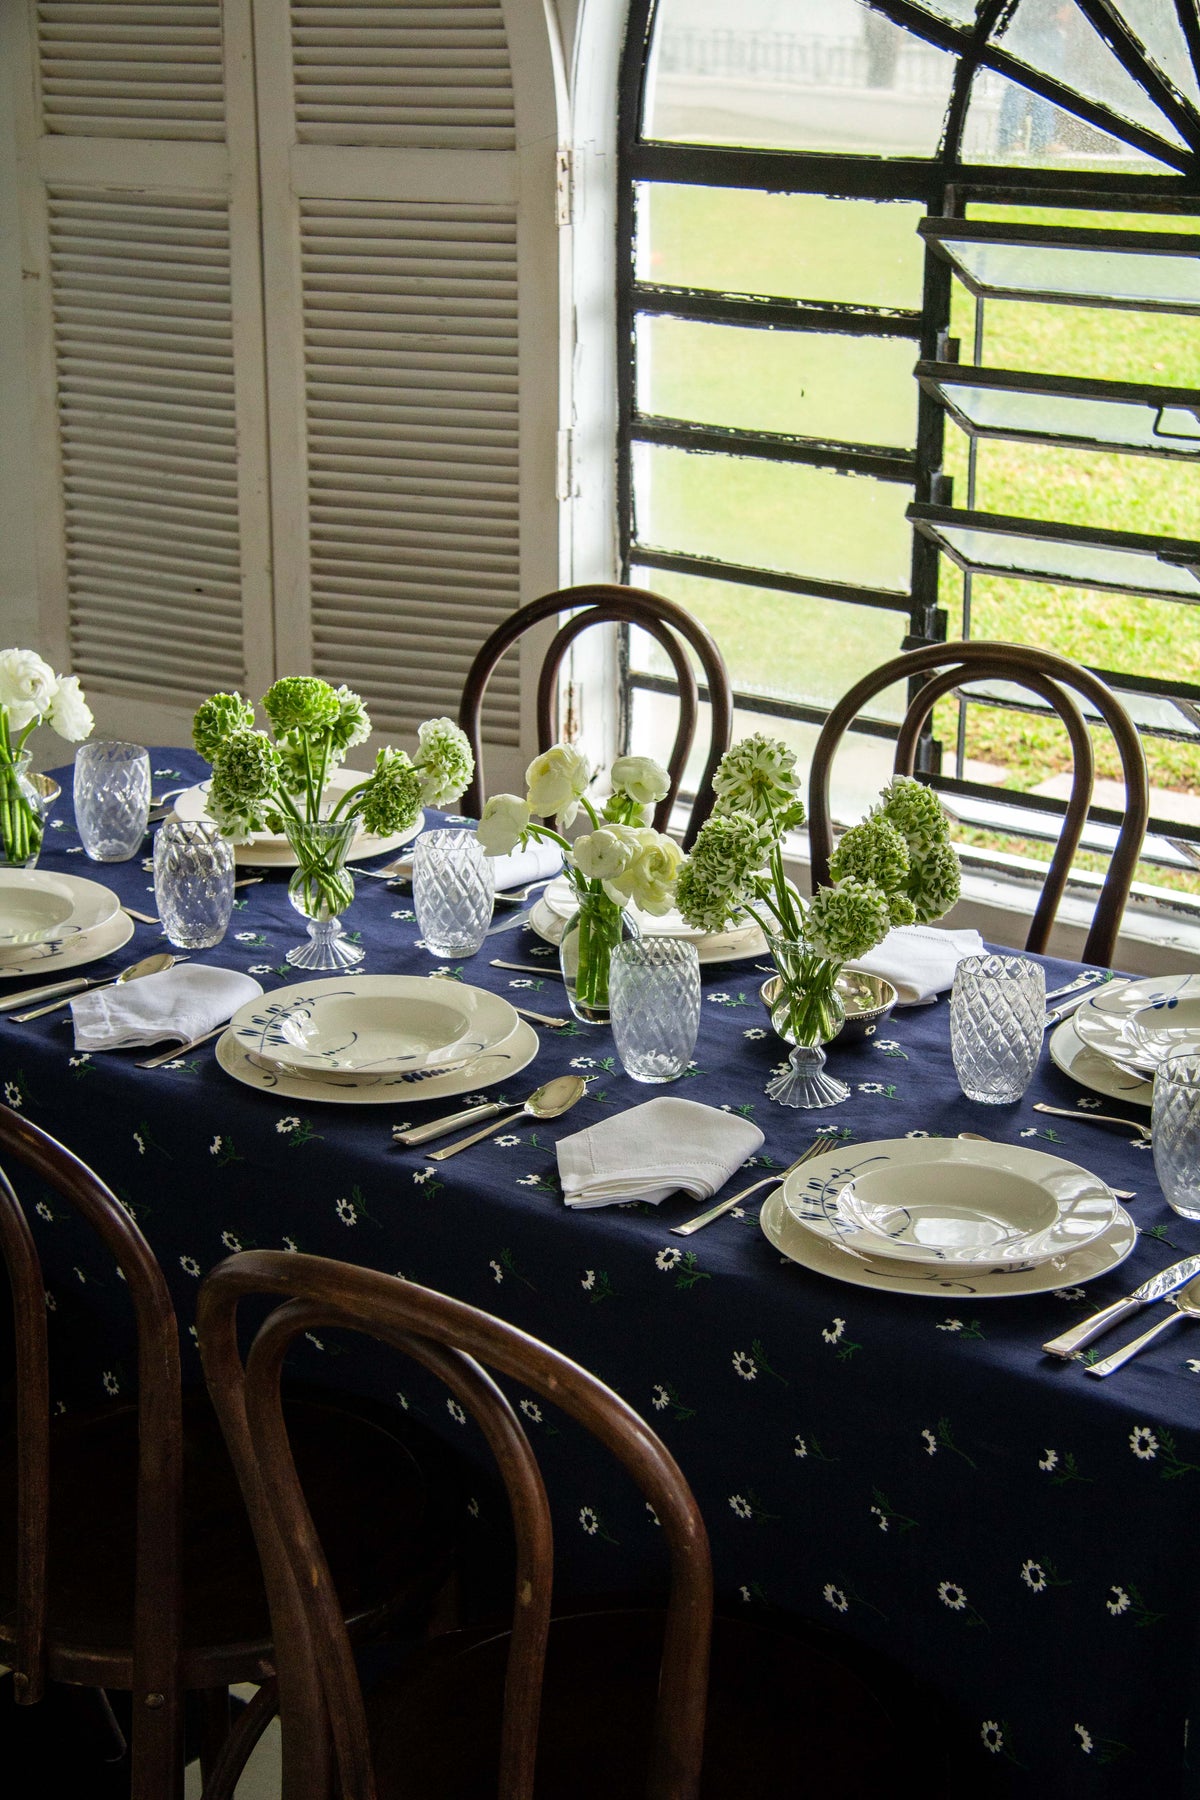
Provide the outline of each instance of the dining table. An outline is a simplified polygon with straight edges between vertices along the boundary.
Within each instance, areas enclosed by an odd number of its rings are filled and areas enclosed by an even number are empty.
[[[563,1351],[612,1386],[655,1427],[691,1482],[710,1534],[720,1604],[755,1615],[803,1619],[891,1661],[942,1701],[980,1791],[1031,1797],[1200,1795],[1200,1748],[1189,1748],[1190,1715],[1200,1703],[1200,1560],[1190,1549],[1200,1510],[1200,1336],[1184,1321],[1108,1380],[1089,1378],[1085,1363],[1144,1328],[1145,1312],[1074,1361],[1044,1355],[1042,1343],[1200,1246],[1200,1226],[1166,1206],[1144,1136],[1147,1107],[1097,1097],[1042,1057],[1021,1101],[987,1106],[964,1098],[951,1065],[948,1000],[896,1010],[873,1035],[829,1051],[829,1069],[851,1088],[845,1104],[808,1112],[772,1103],[763,1090],[784,1055],[758,993],[771,968],[763,958],[702,966],[702,1016],[692,1064],[672,1088],[645,1087],[624,1075],[608,1026],[537,1026],[538,1054],[525,1071],[473,1098],[520,1100],[551,1076],[583,1074],[587,1095],[562,1119],[504,1124],[477,1146],[440,1164],[392,1135],[448,1109],[409,1084],[385,1105],[285,1097],[233,1081],[207,1043],[147,1071],[144,1050],[77,1052],[69,1009],[23,1024],[0,1014],[2,1098],[94,1166],[144,1231],[166,1274],[179,1317],[186,1381],[201,1382],[193,1315],[203,1274],[239,1248],[280,1248],[342,1259],[413,1280],[495,1314]],[[1127,1191],[1138,1240],[1126,1263],[1098,1279],[1028,1295],[982,1294],[969,1277],[913,1295],[850,1284],[787,1258],[758,1223],[769,1185],[690,1238],[669,1230],[701,1209],[685,1196],[583,1211],[565,1207],[555,1164],[557,1139],[666,1092],[746,1117],[765,1140],[722,1193],[784,1169],[820,1134],[834,1147],[973,1134],[1062,1156]],[[655,1514],[606,1454],[544,1400],[510,1388],[543,1466],[554,1512],[557,1577],[566,1596],[663,1587],[666,1561]],[[53,1196],[31,1194],[54,1356],[54,1406],[64,1412],[130,1397],[136,1368],[128,1301],[110,1258]],[[366,951],[362,972],[464,980],[549,1015],[568,1016],[555,950],[531,929],[525,909],[496,910],[496,930],[472,958],[445,961],[422,947],[410,892],[364,876],[342,923]],[[396,1354],[368,1341],[312,1333],[295,1353],[304,1380],[365,1394],[418,1417],[481,1469],[468,1527],[485,1535],[501,1528],[482,1443],[456,1402]],[[305,928],[288,899],[286,869],[239,890],[225,940],[191,959],[252,974],[269,993],[298,979],[284,958]],[[42,846],[41,867],[106,882],[135,910],[155,913],[149,843],[128,863],[90,865],[73,824],[68,770]],[[190,749],[152,750],[154,793],[196,782],[208,771]],[[99,975],[166,946],[159,925],[139,923],[120,954],[85,971]],[[1043,957],[1049,989],[1069,982],[1080,966]],[[1067,1109],[1065,1119],[1033,1110],[1039,1100]]]

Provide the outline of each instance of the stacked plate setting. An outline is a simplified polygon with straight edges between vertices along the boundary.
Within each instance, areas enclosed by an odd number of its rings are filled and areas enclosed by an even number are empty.
[[[1150,1106],[1154,1072],[1160,1061],[1185,1051],[1200,1051],[1200,976],[1180,975],[1107,983],[1088,997],[1050,1037],[1050,1053],[1056,1065],[1086,1087],[1105,1096]]]
[[[44,870],[0,868],[0,978],[56,972],[102,959],[121,948],[133,935],[133,922],[121,909],[120,897],[112,890],[91,880]]]
[[[321,1099],[344,1103],[395,1103],[401,1093],[413,1099],[443,1099],[495,1084],[524,1068],[536,1054],[539,1040],[508,1002],[493,993],[455,981],[428,977],[350,975],[297,983],[251,1001],[234,1015],[216,1050],[224,1070],[249,1085],[302,1100]]]
[[[765,955],[766,943],[759,926],[751,919],[742,924],[735,923],[722,932],[707,933],[688,925],[677,911],[673,910],[662,916],[646,914],[633,907],[631,913],[642,935],[682,937],[696,943],[701,964],[725,964]],[[529,926],[548,943],[559,944],[564,927],[577,909],[575,892],[568,878],[560,877],[550,883],[530,913]]]
[[[1063,1159],[1020,1146],[959,1139],[898,1139],[838,1147],[794,1170],[762,1209],[761,1222],[766,1235],[791,1259],[852,1284],[910,1292],[948,1292],[981,1296],[1043,1292],[1089,1279],[1121,1263],[1136,1242],[1136,1229],[1110,1190],[1098,1177]]]

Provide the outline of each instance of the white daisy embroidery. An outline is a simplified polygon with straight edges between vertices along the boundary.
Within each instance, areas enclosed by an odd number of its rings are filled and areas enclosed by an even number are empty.
[[[920,1434],[925,1441],[926,1453],[930,1456],[936,1455],[938,1449],[938,1445],[935,1433],[930,1428],[924,1428]]]
[[[543,1419],[541,1408],[533,1401],[524,1398],[520,1403],[520,1409],[533,1423],[541,1423]]]
[[[209,1147],[209,1151],[211,1155],[219,1155],[223,1144],[223,1138],[219,1135],[215,1135]]]
[[[758,1027],[744,1029],[743,1035],[745,1039],[752,1041],[757,1041],[765,1038],[767,1034],[765,1029]]]
[[[54,1295],[48,1289],[44,1291],[44,1300],[47,1311],[52,1312],[57,1311],[57,1301]]]
[[[869,1095],[882,1095],[887,1091],[882,1083],[875,1082],[860,1082],[858,1085],[858,1092]]]
[[[521,1141],[518,1135],[514,1134],[505,1134],[494,1139],[493,1142],[499,1147],[510,1147],[518,1145]]]
[[[591,1069],[595,1067],[595,1060],[589,1057],[580,1057],[572,1060],[569,1066],[574,1069],[580,1070],[587,1069]]]
[[[277,1120],[275,1128],[278,1134],[289,1134],[299,1128],[301,1122],[299,1116],[287,1116]]]
[[[740,1494],[734,1494],[729,1497],[729,1505],[737,1517],[744,1520],[749,1520],[753,1515],[753,1509],[750,1503]]]
[[[466,1425],[466,1413],[462,1406],[450,1396],[446,1402],[447,1409],[451,1417],[460,1425]]]
[[[587,1535],[595,1535],[599,1527],[599,1516],[593,1508],[585,1505],[579,1511],[579,1523]]]
[[[243,1246],[240,1240],[236,1235],[228,1231],[224,1231],[221,1236],[221,1241],[224,1247],[231,1252],[237,1252],[242,1250]]]
[[[38,1216],[47,1222],[53,1222],[54,1216],[49,1206],[43,1201],[38,1201],[35,1206],[35,1210]]]
[[[836,1611],[843,1614],[847,1612],[849,1603],[846,1594],[832,1583],[827,1583],[823,1590],[823,1596],[826,1602]]]
[[[949,1581],[943,1581],[938,1584],[938,1598],[950,1609],[956,1611],[963,1610],[967,1603],[967,1595],[959,1584]]]
[[[993,1754],[997,1754],[1002,1750],[1004,1741],[1003,1733],[997,1721],[987,1720],[981,1724],[981,1738],[985,1748]]]
[[[921,1129],[915,1129],[905,1133],[906,1138],[911,1139],[924,1139],[928,1137],[928,1131]]]
[[[839,1317],[835,1317],[830,1328],[822,1329],[822,1338],[826,1344],[833,1345],[840,1341],[845,1331],[845,1320]]]
[[[10,1107],[16,1110],[20,1110],[22,1105],[22,1093],[20,1088],[16,1083],[6,1082],[4,1088],[5,1097]]]
[[[953,1333],[961,1332],[963,1328],[963,1322],[957,1318],[948,1318],[943,1322],[934,1327],[941,1331]]]
[[[584,1273],[581,1279],[581,1287],[586,1291],[592,1291],[595,1286],[595,1270],[588,1269]]]
[[[433,1178],[436,1172],[431,1169],[413,1171],[413,1178],[414,1183],[423,1185]]]
[[[489,1266],[493,1273],[494,1279],[497,1284],[502,1284],[504,1277],[504,1271],[499,1261],[493,1259],[489,1262]]]
[[[1064,1301],[1072,1302],[1084,1298],[1085,1290],[1080,1287],[1071,1287],[1054,1291],[1054,1297]]]
[[[664,1410],[669,1404],[670,1398],[667,1388],[661,1384],[655,1384],[652,1390],[652,1405],[657,1410]]]
[[[1052,1472],[1059,1462],[1059,1453],[1055,1449],[1047,1448],[1042,1459],[1038,1460],[1038,1468],[1044,1472]]]
[[[1130,1596],[1123,1587],[1113,1583],[1109,1591],[1111,1597],[1105,1601],[1106,1607],[1112,1616],[1116,1617],[1128,1610],[1131,1604]]]
[[[186,1274],[194,1278],[198,1278],[201,1272],[199,1263],[195,1258],[189,1255],[181,1255],[179,1259],[181,1267]]]
[[[1042,1593],[1048,1585],[1046,1573],[1040,1564],[1032,1560],[1028,1560],[1021,1565],[1020,1578],[1033,1593]]]
[[[889,1521],[887,1516],[878,1505],[872,1505],[870,1509],[871,1514],[877,1516],[878,1522],[879,1530],[886,1533],[889,1528]]]
[[[755,1359],[747,1353],[739,1349],[733,1353],[732,1361],[735,1372],[744,1380],[751,1381],[757,1378],[758,1368]]]
[[[145,1155],[145,1141],[139,1132],[135,1131],[132,1133],[133,1139],[138,1151],[139,1155]]]
[[[1080,1740],[1080,1749],[1085,1754],[1091,1754],[1093,1747],[1093,1740],[1089,1731],[1082,1724],[1076,1723],[1074,1729]]]
[[[102,1380],[105,1392],[111,1397],[115,1397],[120,1391],[120,1384],[115,1374],[111,1371],[105,1370],[102,1376]]]
[[[297,1252],[298,1247],[294,1239],[288,1236],[284,1236],[281,1241],[285,1251],[295,1253]]]
[[[655,1267],[661,1271],[668,1271],[675,1267],[682,1259],[682,1252],[676,1248],[668,1247],[660,1250],[655,1257]]]
[[[806,1440],[798,1434],[794,1439],[793,1452],[796,1457],[801,1458],[806,1458],[808,1454],[808,1448]]]
[[[88,1052],[77,1056],[70,1056],[69,1061],[69,1067],[80,1067],[90,1062],[92,1058]]]
[[[337,1216],[344,1226],[351,1227],[356,1225],[358,1216],[356,1208],[348,1198],[342,1197],[337,1200],[335,1206]]]
[[[1133,1453],[1140,1459],[1146,1460],[1156,1457],[1159,1446],[1158,1441],[1153,1432],[1148,1426],[1136,1426],[1131,1433],[1129,1441]]]

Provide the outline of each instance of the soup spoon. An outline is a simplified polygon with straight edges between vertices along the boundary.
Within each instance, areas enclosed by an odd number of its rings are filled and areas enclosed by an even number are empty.
[[[144,976],[167,970],[177,962],[187,960],[167,952],[153,954],[141,959],[128,966],[115,977],[107,977],[85,983],[89,987],[99,987],[121,985]],[[26,1012],[13,1015],[15,1022],[27,1022],[39,1018],[70,1004],[75,995],[71,995]]]
[[[524,1117],[547,1120],[563,1116],[586,1092],[587,1080],[580,1076],[560,1076],[543,1085],[533,1092],[521,1107],[515,1109],[508,1116],[495,1119],[483,1129],[439,1150],[427,1153],[430,1159],[441,1161],[493,1135],[495,1131]]]

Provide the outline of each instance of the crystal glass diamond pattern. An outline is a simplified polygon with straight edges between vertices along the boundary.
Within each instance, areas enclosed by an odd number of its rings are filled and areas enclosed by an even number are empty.
[[[658,1084],[679,1078],[687,1068],[697,1039],[700,1014],[699,955],[695,944],[678,938],[646,936],[617,944],[612,951],[609,976],[611,1020],[617,1050],[626,1073],[639,1082]]]
[[[951,999],[950,1030],[953,1061],[962,1091],[971,1099],[988,1104],[1005,1104],[1018,1100],[1030,1083],[1041,1048],[1045,1019],[1045,979],[1042,967],[1026,958],[990,954],[965,958],[958,966]]]

